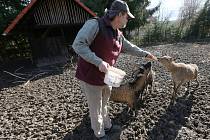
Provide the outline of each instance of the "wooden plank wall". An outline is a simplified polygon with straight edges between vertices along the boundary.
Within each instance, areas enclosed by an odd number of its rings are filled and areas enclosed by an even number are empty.
[[[51,28],[48,29],[50,30],[46,33],[46,37],[45,34],[43,37],[45,30],[49,30],[46,28],[47,29],[40,28],[33,31],[30,35],[30,43],[32,50],[32,54],[34,63],[38,66],[42,66],[47,65],[58,63],[64,63],[68,61],[68,59],[74,55],[73,52],[69,46],[71,46],[74,39],[78,31],[81,27],[81,26],[76,25],[74,26],[66,26],[62,27],[62,26]]]
[[[52,25],[71,24],[81,24],[85,22],[89,17],[90,19],[90,14],[76,4],[75,1],[71,0],[41,0],[41,2],[35,7],[34,18],[37,26],[38,25]]]

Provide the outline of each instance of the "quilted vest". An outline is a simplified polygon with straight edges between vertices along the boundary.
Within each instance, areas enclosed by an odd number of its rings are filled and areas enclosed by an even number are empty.
[[[115,64],[120,53],[122,48],[122,32],[113,29],[110,23],[110,20],[104,16],[104,17],[97,19],[98,21],[99,27],[99,31],[94,40],[90,46],[91,51],[93,52],[100,58],[111,66]],[[79,57],[78,63],[77,64],[76,77],[81,80],[92,85],[102,86],[105,85],[104,81],[105,73],[101,72],[100,72],[98,67],[84,60],[83,58]]]

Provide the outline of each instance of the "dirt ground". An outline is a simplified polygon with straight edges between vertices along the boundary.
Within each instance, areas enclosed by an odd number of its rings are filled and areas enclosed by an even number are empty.
[[[39,68],[26,68],[26,66],[19,65],[11,69],[1,68],[0,74],[0,140],[10,139],[21,140],[27,139],[32,140],[94,140],[93,133],[90,126],[90,122],[86,100],[79,86],[77,79],[75,79],[75,65],[69,65],[65,67],[57,65]],[[190,94],[185,94],[186,89],[183,85],[176,100],[175,104],[170,104],[172,85],[171,76],[163,66],[157,62],[153,62],[153,69],[156,74],[153,94],[146,95],[144,100],[138,105],[136,116],[127,113],[127,105],[110,101],[109,108],[111,117],[114,124],[119,124],[122,128],[122,133],[115,139],[128,140],[210,140],[210,48],[210,44],[194,44],[180,43],[176,44],[162,45],[145,48],[158,56],[169,55],[176,59],[175,62],[193,63],[197,64],[199,68],[199,77],[200,87],[194,91],[193,82]],[[116,67],[123,69],[127,74],[125,81],[130,80],[131,73],[134,67],[134,63],[142,63],[146,61],[139,57],[122,54],[119,59]]]

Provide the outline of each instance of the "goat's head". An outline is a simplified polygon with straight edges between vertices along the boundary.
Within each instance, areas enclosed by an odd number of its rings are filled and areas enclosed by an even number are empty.
[[[134,79],[131,83],[133,84],[139,79],[142,77],[147,77],[147,76],[151,70],[152,66],[151,62],[149,62],[145,64],[142,64],[138,67],[136,71],[133,72],[132,76]]]
[[[172,63],[173,60],[172,57],[168,56],[161,56],[163,57],[159,57],[158,60],[158,61],[164,65],[164,66],[168,66],[171,62]]]

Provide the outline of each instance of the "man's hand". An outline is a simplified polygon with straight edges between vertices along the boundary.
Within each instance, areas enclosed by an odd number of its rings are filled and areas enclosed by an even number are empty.
[[[157,57],[153,56],[155,55],[149,54],[145,57],[145,59],[150,60],[152,60],[157,61]]]
[[[99,70],[102,72],[106,73],[108,70],[108,69],[110,66],[107,62],[103,61],[102,62],[99,66]]]

